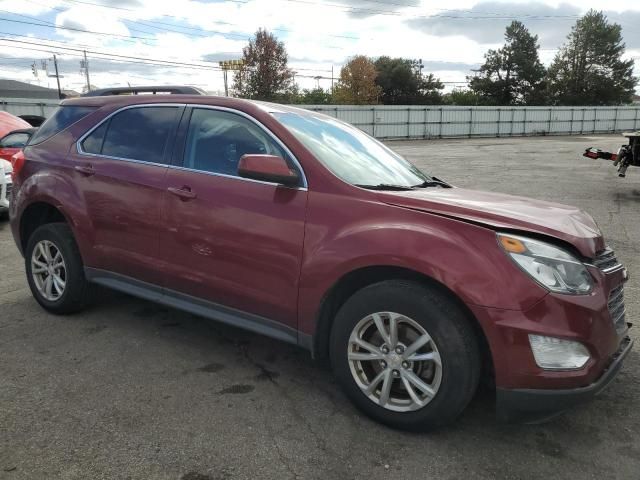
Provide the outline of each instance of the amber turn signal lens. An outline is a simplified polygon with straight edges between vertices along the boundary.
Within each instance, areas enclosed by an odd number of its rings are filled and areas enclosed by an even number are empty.
[[[527,250],[523,242],[517,239],[510,237],[504,236],[500,236],[500,241],[503,247],[507,252],[514,253],[523,253]]]

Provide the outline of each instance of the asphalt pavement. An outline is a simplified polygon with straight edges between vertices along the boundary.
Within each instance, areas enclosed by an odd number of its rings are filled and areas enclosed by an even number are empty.
[[[61,318],[45,313],[32,298],[25,279],[23,261],[14,245],[6,218],[0,221],[0,479],[165,479],[198,480],[245,479],[566,479],[640,479],[640,344],[632,351],[616,381],[591,403],[541,425],[506,425],[495,420],[492,394],[481,392],[455,425],[432,434],[410,434],[391,430],[366,418],[355,409],[338,388],[329,371],[312,361],[309,354],[292,346],[114,292],[102,290],[95,305],[81,314]],[[456,185],[513,194],[576,205],[592,214],[632,276],[626,288],[628,319],[633,322],[640,314],[640,169],[630,168],[626,179],[619,179],[610,163],[582,158],[580,154],[588,145],[612,150],[624,141],[618,136],[396,141],[388,144],[427,171]],[[631,335],[638,338],[638,326]]]

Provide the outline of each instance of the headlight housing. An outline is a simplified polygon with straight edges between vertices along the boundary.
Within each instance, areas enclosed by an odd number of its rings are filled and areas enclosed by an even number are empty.
[[[593,279],[584,264],[570,253],[554,245],[542,241],[524,237],[498,233],[498,240],[503,249],[523,271],[530,275],[533,279],[544,287],[554,292],[573,295],[588,294],[593,289]]]

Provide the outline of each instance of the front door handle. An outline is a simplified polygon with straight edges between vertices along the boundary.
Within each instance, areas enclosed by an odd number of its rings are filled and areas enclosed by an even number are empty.
[[[79,165],[74,167],[76,171],[88,176],[91,176],[95,174],[95,170],[93,168],[90,164],[86,165]]]
[[[168,191],[184,200],[188,200],[196,198],[196,193],[192,191],[189,187],[185,186],[181,188],[172,187],[168,187]]]

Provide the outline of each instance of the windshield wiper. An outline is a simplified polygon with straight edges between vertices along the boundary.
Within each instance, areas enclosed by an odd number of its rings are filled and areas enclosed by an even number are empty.
[[[401,191],[406,191],[414,189],[410,186],[395,185],[391,184],[385,184],[381,183],[381,184],[372,185],[360,184],[356,184],[357,187],[373,190]]]
[[[423,188],[439,186],[446,188],[451,188],[451,185],[450,185],[443,181],[435,177],[431,177],[430,180],[427,180],[419,184],[411,186],[413,187],[411,188]]]

